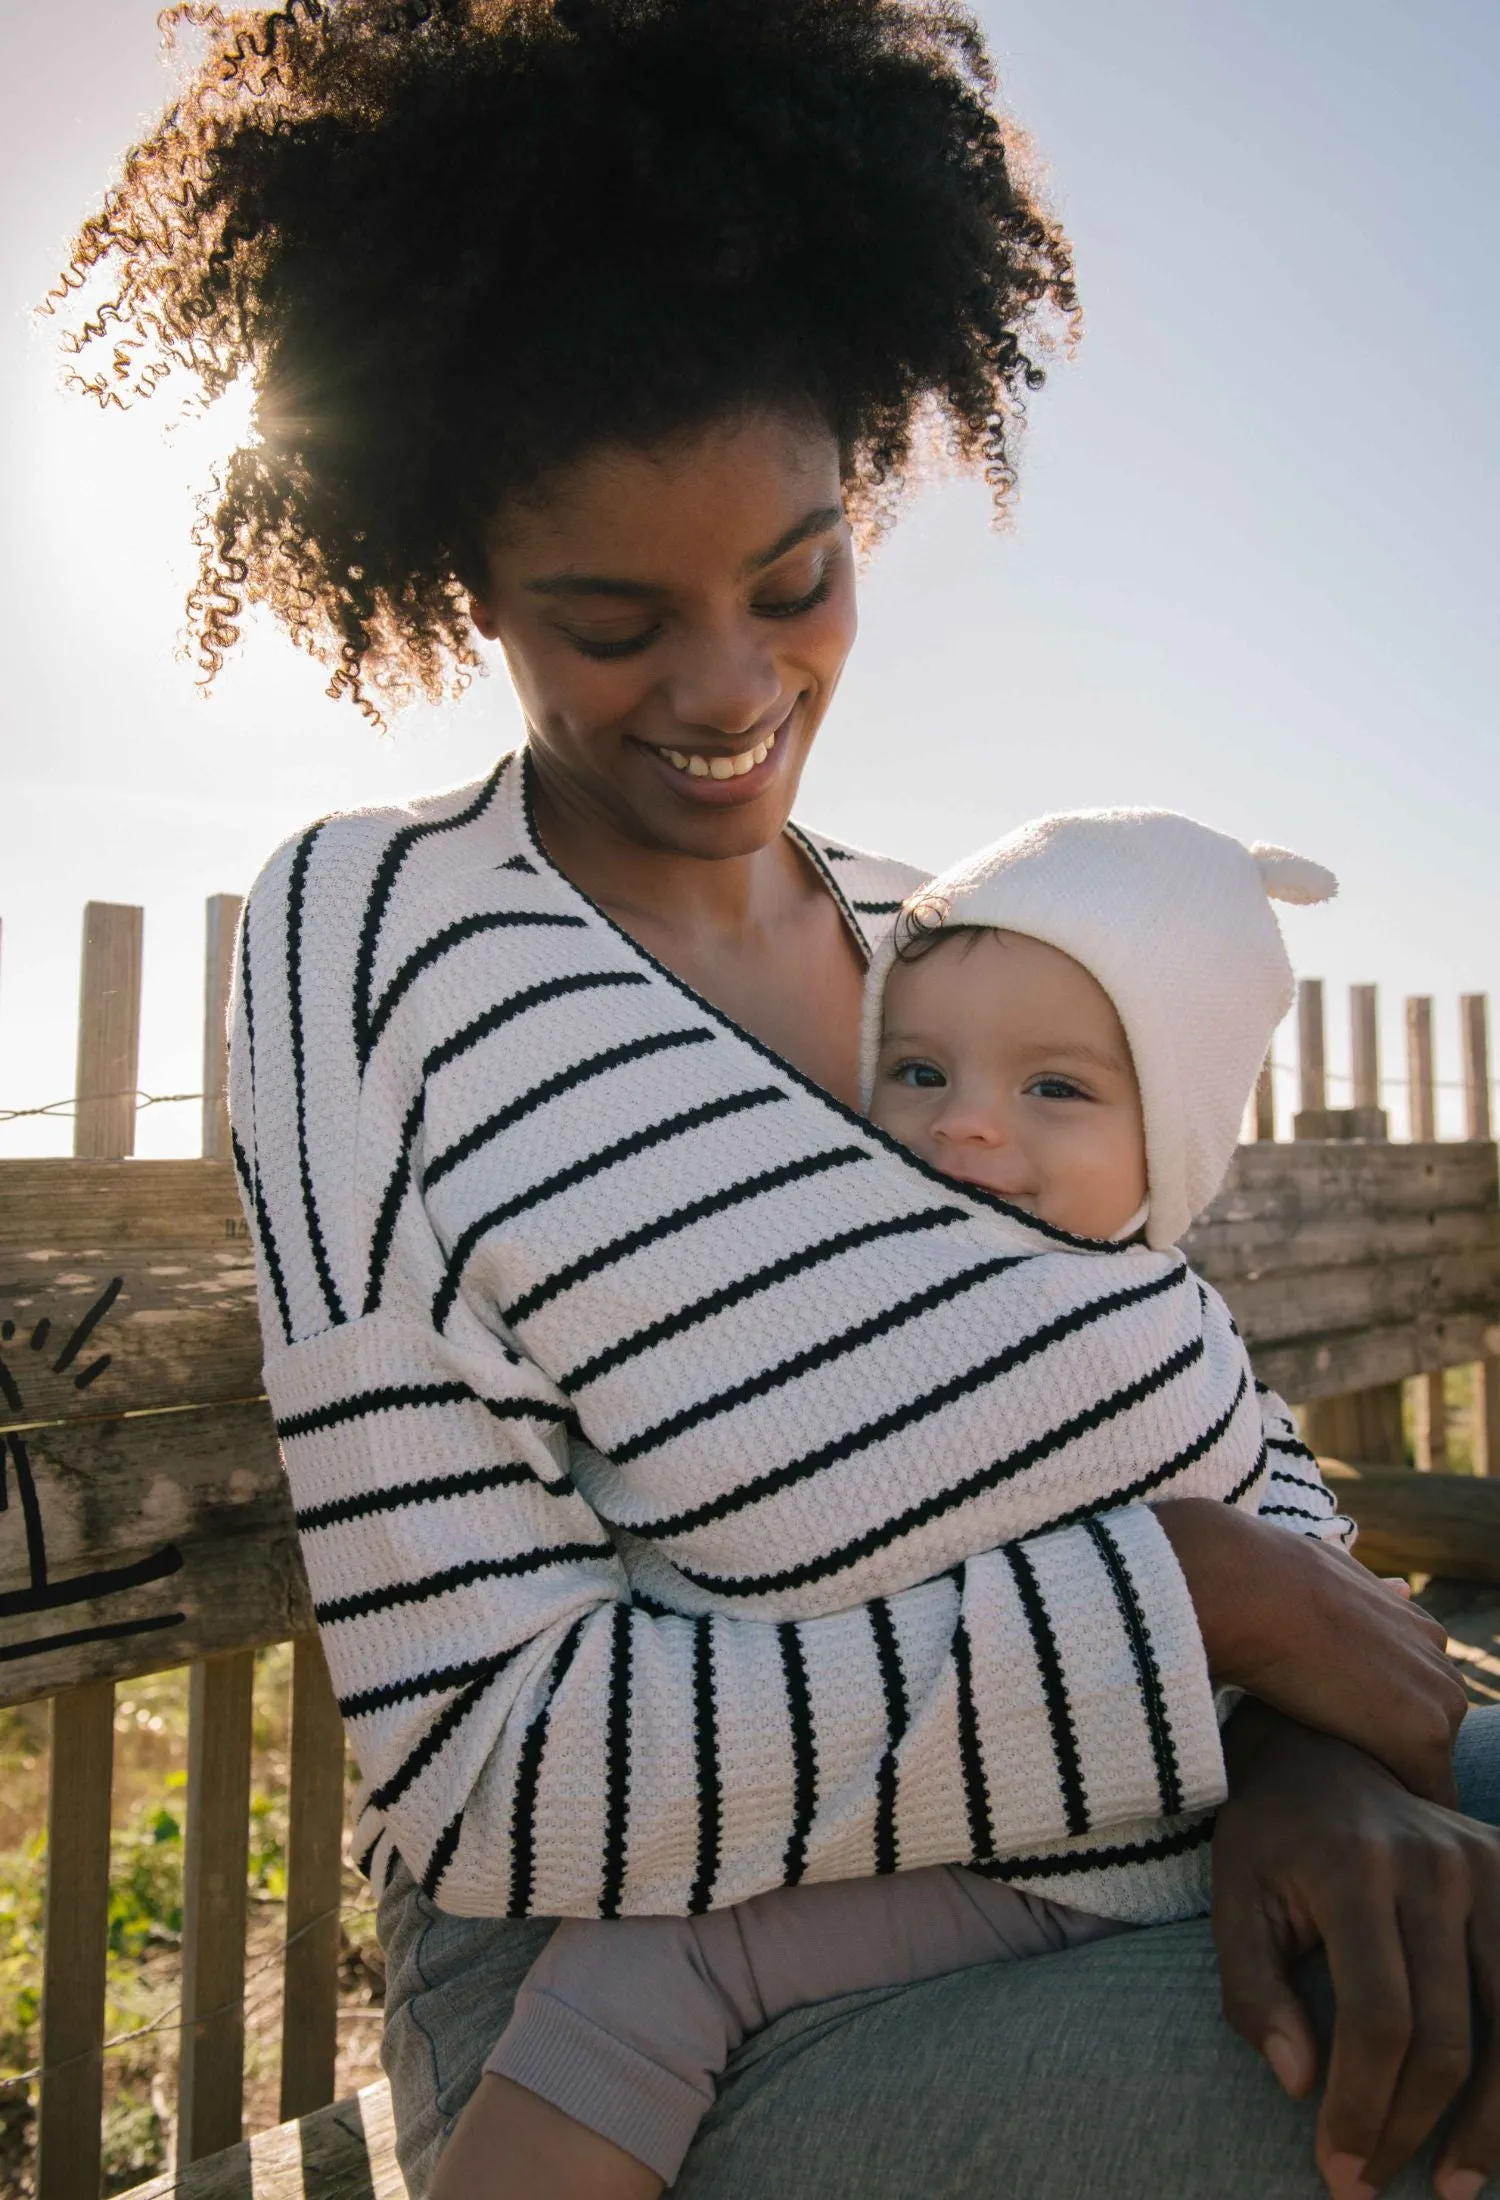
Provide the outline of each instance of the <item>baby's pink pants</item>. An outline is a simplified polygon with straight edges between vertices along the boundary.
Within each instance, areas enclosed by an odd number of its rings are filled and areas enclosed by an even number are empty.
[[[1068,1909],[954,1866],[776,1890],[701,1916],[562,1921],[519,1992],[512,2019],[484,2066],[530,2089],[673,2182],[728,2059],[746,2037],[791,2009],[864,1989],[910,1984],[962,1968],[1056,1952],[1124,1929],[1117,1922]]]

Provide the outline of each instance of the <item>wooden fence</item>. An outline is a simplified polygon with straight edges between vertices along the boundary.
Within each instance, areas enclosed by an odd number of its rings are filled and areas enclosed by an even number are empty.
[[[227,1156],[224,1020],[239,901],[218,895],[208,903],[201,1160],[130,1161],[135,1132],[143,924],[140,909],[94,903],[85,914],[72,1159],[0,1161],[0,1703],[52,1696],[37,2200],[91,2200],[98,2193],[115,1682],[191,1661],[178,2116],[178,2159],[190,2162],[241,2138],[252,1674],[256,1647],[294,1640],[280,2108],[289,2119],[333,2099],[344,1768],[343,1732],[316,1637],[273,1429],[262,1393],[251,1252]]]
[[[296,2118],[333,2098],[344,1742],[312,1620],[284,1479],[263,1395],[250,1248],[227,1155],[223,1029],[237,900],[209,901],[205,988],[202,1159],[133,1161],[143,913],[98,903],[85,912],[73,1158],[0,1161],[0,1704],[53,1699],[39,2134],[39,2200],[94,2200],[98,2193],[114,1686],[131,1676],[191,1664],[178,2153],[187,2164],[240,2139],[252,1669],[257,1646],[295,1642],[281,2115]],[[1353,1103],[1330,1109],[1325,1091],[1322,987],[1309,980],[1299,998],[1301,1103],[1291,1143],[1277,1142],[1269,1076],[1225,1190],[1188,1240],[1191,1258],[1230,1300],[1262,1376],[1305,1409],[1319,1447],[1375,1466],[1401,1464],[1401,1385],[1417,1380],[1419,1466],[1441,1466],[1443,1418],[1431,1386],[1447,1366],[1478,1366],[1475,1468],[1500,1475],[1500,1221],[1483,999],[1463,1002],[1468,1139],[1434,1139],[1431,1002],[1409,1003],[1413,1143],[1389,1143],[1380,1098],[1373,988],[1355,988]],[[1352,1494],[1385,1566],[1426,1561],[1500,1580],[1500,1525],[1487,1488],[1478,1518],[1456,1478],[1413,1526],[1405,1477],[1391,1475]]]

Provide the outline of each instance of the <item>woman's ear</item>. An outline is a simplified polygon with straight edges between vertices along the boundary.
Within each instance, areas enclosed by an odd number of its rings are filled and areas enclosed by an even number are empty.
[[[469,604],[470,614],[477,631],[485,638],[492,641],[499,640],[499,628],[488,595],[470,586],[469,593]]]

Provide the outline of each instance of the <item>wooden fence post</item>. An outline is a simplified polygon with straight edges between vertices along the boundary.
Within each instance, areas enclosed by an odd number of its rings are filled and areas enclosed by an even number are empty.
[[[206,906],[206,937],[204,1015],[202,1152],[205,1158],[231,1160],[227,1099],[227,1011],[232,987],[233,961],[242,903],[241,896],[222,894],[209,897]]]
[[[1466,1112],[1466,1137],[1471,1140],[1488,1140],[1492,1135],[1490,1068],[1486,995],[1465,995],[1460,1002]],[[1500,1357],[1489,1355],[1477,1365],[1475,1383],[1475,1425],[1473,1435],[1473,1461],[1475,1474],[1500,1476]]]
[[[1409,1137],[1414,1142],[1433,1142],[1437,1135],[1435,1062],[1433,1039],[1433,1004],[1430,997],[1408,997],[1405,1006],[1409,1116]],[[1441,1370],[1417,1376],[1413,1382],[1415,1465],[1420,1472],[1444,1471],[1447,1465],[1445,1379]]]
[[[37,2200],[97,2200],[100,2177],[114,1702],[113,1683],[96,1681],[52,1700],[41,2037],[43,2070],[38,2131]],[[75,1091],[74,1153],[84,1158],[124,1158],[134,1150],[144,912],[135,907],[90,902],[85,910]]]
[[[283,2121],[309,2113],[333,2100],[337,2046],[337,1968],[339,1951],[344,1787],[344,1740],[342,1723],[319,1639],[305,1635],[294,1646],[284,1999],[280,2108]]]
[[[1304,979],[1299,982],[1297,995],[1299,1108],[1293,1138],[1320,1135],[1309,1128],[1305,1130],[1300,1127],[1303,1118],[1321,1118],[1327,1112],[1323,984],[1319,979]]]
[[[182,2021],[178,2099],[177,2163],[180,2167],[238,2142],[242,2133],[245,1957],[254,1652],[238,1650],[194,1666],[190,1680],[186,1849],[184,1879]],[[207,902],[204,1006],[202,1148],[205,1158],[229,1160],[226,1020],[240,899],[218,894]]]
[[[1377,988],[1373,985],[1353,985],[1350,989],[1352,1098],[1354,1108],[1377,1110],[1381,1107],[1380,1086]]]
[[[1255,1087],[1253,1104],[1254,1142],[1274,1142],[1276,1135],[1276,1118],[1273,1058],[1269,1053],[1260,1070]]]
[[[178,2098],[177,2167],[239,2142],[242,2128],[245,1953],[249,1819],[249,1790],[254,1652],[236,1651],[194,1665],[190,1679],[187,1819],[182,1938],[182,2019]]]
[[[1350,1002],[1354,1088],[1349,1109],[1331,1110],[1327,1107],[1322,981],[1304,980],[1299,988],[1299,1023],[1301,1107],[1293,1129],[1296,1139],[1386,1139],[1386,1117],[1380,1106],[1377,995],[1375,986],[1351,987]],[[1404,1465],[1403,1385],[1398,1382],[1308,1402],[1304,1409],[1305,1439],[1316,1453],[1370,1465]]]

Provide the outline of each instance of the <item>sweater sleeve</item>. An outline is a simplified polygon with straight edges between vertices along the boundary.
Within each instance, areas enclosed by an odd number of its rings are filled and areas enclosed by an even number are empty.
[[[678,1615],[636,1597],[607,1525],[568,1473],[569,1398],[464,1294],[440,1333],[430,1315],[445,1258],[421,1196],[382,1196],[373,1217],[356,1211],[369,1110],[405,1107],[400,1086],[352,1089],[338,1016],[298,1019],[299,986],[338,998],[344,974],[272,911],[251,988],[248,950],[236,1010],[230,1094],[238,1169],[259,1258],[266,1383],[281,1437],[318,1623],[363,1783],[360,1858],[377,1881],[398,1852],[432,1899],[454,1914],[573,1916],[699,1912],[780,1885],[946,1862],[1025,1857],[1058,1841],[1147,1823],[1221,1799],[1223,1767],[1211,1688],[1192,1602],[1166,1537],[1142,1505],[994,1550],[920,1585],[804,1621]],[[381,1253],[379,1304],[361,1294],[372,1225]],[[297,912],[300,854],[292,852],[275,887]]]
[[[567,1407],[534,1369],[379,1313],[271,1353],[265,1372],[285,1450],[318,1620],[365,1787],[366,1847],[388,1835],[432,1897],[459,1914],[603,1915],[704,1909],[794,1880],[1029,1852],[1057,1840],[1212,1803],[1223,1791],[1212,1698],[1191,1601],[1163,1533],[1144,1507],[988,1553],[936,1581],[826,1617],[794,1623],[676,1615],[635,1604],[607,1531],[565,1472]]]
[[[1299,1436],[1293,1416],[1280,1397],[1258,1382],[1257,1387],[1268,1466],[1258,1494],[1257,1515],[1300,1534],[1349,1549],[1355,1544],[1355,1523],[1340,1512],[1335,1496],[1323,1479],[1315,1456]]]

